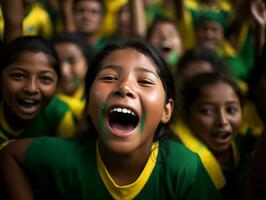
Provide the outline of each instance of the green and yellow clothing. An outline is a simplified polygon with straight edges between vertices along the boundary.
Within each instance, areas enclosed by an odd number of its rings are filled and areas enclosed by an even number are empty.
[[[250,101],[246,101],[244,104],[243,109],[243,114],[242,121],[240,129],[241,134],[242,133],[248,133],[249,135],[253,135],[254,137],[259,138],[264,128],[263,122],[261,120],[257,111],[256,107],[254,103]]]
[[[217,189],[219,189],[224,197],[226,197],[231,194],[233,196],[237,196],[241,194],[241,189],[243,185],[244,181],[248,174],[250,162],[250,158],[249,157],[251,149],[250,149],[252,144],[250,144],[249,138],[243,137],[240,135],[233,141],[231,146],[234,165],[232,168],[226,170],[222,169],[221,165],[209,148],[195,136],[187,125],[187,124],[180,120],[173,126],[173,130],[183,144],[187,147],[194,152],[198,154],[204,166],[211,178]],[[234,180],[230,175],[234,174]]]
[[[106,12],[104,18],[103,24],[102,26],[101,35],[105,37],[108,37],[114,34],[117,29],[117,23],[118,11],[122,6],[128,2],[128,0],[111,0],[113,1],[108,0],[104,0],[104,3],[106,8]]]
[[[83,113],[83,110],[85,106],[84,86],[85,85],[80,85],[80,86],[77,90],[73,96],[70,96],[66,95],[59,91],[57,95],[59,99],[60,99],[66,103],[70,108],[74,116],[77,120],[81,118]]]
[[[43,136],[47,135],[51,136],[72,137],[75,131],[75,124],[73,116],[71,111],[67,104],[55,97],[54,97],[46,107],[33,119],[21,130],[17,131],[13,130],[8,124],[5,118],[3,110],[3,103],[1,103],[0,110],[0,146],[9,140],[22,138]]]
[[[79,140],[47,137],[42,137],[36,139],[30,144],[25,157],[24,165],[31,178],[43,188],[45,193],[47,192],[61,199],[144,199],[204,199],[220,199],[220,196],[201,163],[197,155],[190,151],[182,145],[175,141],[169,140],[160,142],[154,145],[150,157],[138,179],[134,182],[128,185],[120,186],[115,183],[106,168],[97,149],[97,144],[96,139],[84,138]]]
[[[38,35],[47,38],[51,37],[52,33],[52,24],[49,16],[46,10],[44,10],[41,6],[37,4],[34,4],[28,8],[24,15],[23,22],[23,35]],[[2,13],[2,9],[0,9],[0,38],[3,38],[4,26],[4,21]]]

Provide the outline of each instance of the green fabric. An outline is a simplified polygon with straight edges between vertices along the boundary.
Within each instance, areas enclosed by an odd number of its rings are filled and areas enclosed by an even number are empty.
[[[244,135],[240,135],[240,134],[236,137],[235,141],[238,149],[240,153],[240,161],[237,167],[231,170],[225,170],[223,171],[227,182],[225,186],[221,189],[221,193],[224,199],[241,199],[243,198],[242,194],[243,194],[244,185],[247,179],[250,170],[251,164],[251,154],[254,147],[255,141],[255,139],[250,136]]]
[[[61,121],[66,113],[70,111],[70,109],[67,104],[55,97],[54,97],[44,109],[31,121],[29,123],[22,131],[18,137],[16,137],[16,139],[21,138],[31,137],[46,136],[44,135],[54,136]],[[5,136],[10,139],[15,139],[13,135],[6,130],[1,126],[0,127],[0,131],[2,131]]]
[[[246,81],[250,72],[250,67],[246,65],[240,56],[232,56],[228,57],[226,56],[222,58],[225,60],[225,61],[231,74],[233,75],[233,77],[240,79],[244,81]]]
[[[45,194],[51,194],[62,199],[112,199],[103,182],[98,172],[96,160],[96,143],[95,139],[84,139],[80,140],[46,137],[42,137],[33,141],[27,151],[24,164],[27,170],[36,183],[40,183],[41,187],[45,189]],[[190,151],[182,145],[173,141],[160,142],[159,152],[156,165],[148,181],[135,199],[143,200],[144,199],[156,199],[161,200],[168,199],[195,199],[214,200],[221,199],[218,192],[207,174],[200,161],[198,156]]]
[[[227,27],[226,28],[227,24],[226,19],[223,13],[221,12],[217,12],[209,10],[207,10],[205,11],[200,12],[199,11],[198,16],[196,20],[196,24],[198,25],[201,24],[205,22],[213,21],[219,24],[220,24],[221,28],[222,26],[225,31]]]

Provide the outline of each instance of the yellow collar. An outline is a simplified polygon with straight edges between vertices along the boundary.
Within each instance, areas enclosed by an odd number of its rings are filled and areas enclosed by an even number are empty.
[[[135,198],[145,185],[149,178],[155,166],[156,161],[158,155],[159,143],[157,142],[152,145],[152,152],[142,172],[136,181],[128,185],[120,186],[116,184],[108,172],[103,162],[99,153],[98,145],[98,141],[97,140],[96,151],[97,163],[100,175],[107,189],[113,198],[117,200],[130,200]]]
[[[221,189],[226,183],[226,180],[223,174],[222,168],[221,167],[218,161],[212,153],[200,140],[195,137],[191,131],[187,126],[182,120],[179,120],[174,127],[174,130],[175,134],[179,137],[183,144],[189,148],[189,149],[198,154],[204,166],[211,178],[215,185],[217,189]],[[233,142],[232,146],[233,151],[233,155],[234,161],[236,165],[239,163],[240,157],[239,153],[234,142]]]
[[[13,136],[17,136],[21,133],[21,129],[20,131],[16,131],[11,128],[8,124],[6,120],[4,114],[4,110],[3,101],[2,99],[0,106],[0,124],[5,131],[9,134]]]

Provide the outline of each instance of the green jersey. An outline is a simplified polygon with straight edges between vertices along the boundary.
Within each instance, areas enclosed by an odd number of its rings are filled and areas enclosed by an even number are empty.
[[[75,124],[73,116],[71,111],[67,104],[55,97],[54,97],[44,109],[21,130],[17,131],[13,130],[8,124],[5,118],[3,110],[3,102],[0,108],[0,149],[2,144],[9,140],[30,137],[35,137],[48,135],[51,136],[56,136],[69,137],[74,135],[75,129]]]
[[[49,193],[54,197],[62,199],[113,199],[104,184],[99,172],[96,155],[96,140],[87,138],[82,140],[47,137],[40,137],[33,141],[30,145],[26,153],[24,164],[30,176],[35,183],[39,183],[38,187],[42,188],[46,194]],[[201,162],[198,156],[176,141],[168,140],[159,143],[159,147],[158,154],[155,165],[147,181],[134,199],[192,199],[213,199],[221,199],[218,192],[210,179]]]

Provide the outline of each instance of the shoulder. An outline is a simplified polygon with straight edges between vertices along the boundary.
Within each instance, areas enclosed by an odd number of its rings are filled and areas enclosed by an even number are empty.
[[[174,174],[182,172],[186,173],[189,172],[191,177],[193,177],[193,173],[195,175],[198,170],[198,168],[200,164],[200,160],[197,154],[193,152],[186,147],[184,145],[177,141],[172,140],[168,140],[160,143],[159,158],[159,162],[165,163],[166,170]]]
[[[58,113],[58,114],[62,114],[68,111],[70,111],[70,109],[69,105],[57,96],[54,96],[50,101],[46,107],[45,107],[44,111],[47,112],[52,112],[53,114]]]
[[[74,163],[86,155],[87,157],[89,153],[95,151],[95,140],[89,139],[85,141],[81,141],[77,139],[67,139],[56,137],[40,137],[35,139],[28,147],[25,158],[25,162],[31,165],[34,164],[41,164],[45,163],[48,164],[50,163],[54,165],[56,164],[64,166],[64,165]]]

